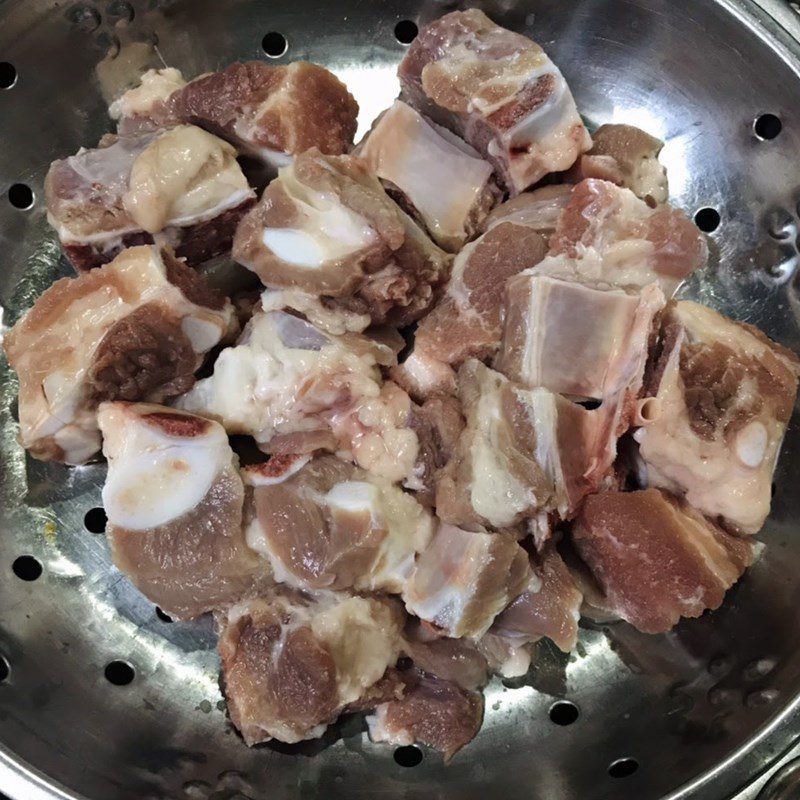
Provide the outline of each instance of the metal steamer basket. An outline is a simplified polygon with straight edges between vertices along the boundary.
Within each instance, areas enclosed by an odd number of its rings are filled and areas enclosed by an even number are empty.
[[[775,479],[773,512],[762,535],[767,551],[718,611],[682,624],[666,636],[648,637],[623,624],[583,626],[578,652],[568,657],[541,642],[535,665],[524,679],[491,682],[486,692],[486,719],[480,735],[447,766],[436,753],[370,744],[361,718],[346,718],[318,740],[291,747],[275,743],[248,750],[226,720],[211,621],[172,624],[112,567],[104,538],[100,494],[104,465],[73,468],[28,459],[16,442],[16,381],[3,360],[0,405],[0,573],[0,790],[15,800],[253,800],[289,798],[528,798],[532,800],[786,800],[800,796],[800,427],[795,416]],[[783,344],[800,349],[800,277],[797,272],[800,187],[800,18],[789,2],[732,0],[497,0],[480,4],[497,22],[535,37],[561,67],[589,124],[630,122],[664,139],[672,199],[710,233],[712,264],[684,292],[734,317],[753,322]],[[45,218],[42,181],[50,161],[93,143],[110,127],[104,95],[136,71],[165,62],[192,76],[238,59],[311,60],[328,66],[344,79],[362,106],[362,131],[397,92],[396,65],[418,26],[459,4],[432,0],[174,0],[71,2],[0,0],[0,296],[6,325],[13,324],[47,285],[69,271]]]

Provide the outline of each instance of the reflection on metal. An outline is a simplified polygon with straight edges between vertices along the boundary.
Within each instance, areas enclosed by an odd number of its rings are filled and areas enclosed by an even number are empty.
[[[773,513],[762,537],[767,553],[718,612],[684,624],[667,637],[647,637],[624,625],[586,626],[578,653],[567,656],[544,644],[527,678],[493,682],[487,692],[486,721],[480,736],[447,767],[431,752],[412,770],[395,765],[390,748],[369,743],[360,719],[347,719],[318,741],[295,746],[268,745],[249,751],[226,722],[210,620],[167,625],[112,567],[103,537],[84,530],[84,514],[99,503],[103,466],[74,469],[26,460],[15,440],[15,381],[0,364],[0,651],[11,669],[0,690],[0,789],[17,800],[154,800],[186,798],[429,798],[479,800],[500,795],[551,800],[726,800],[788,749],[800,729],[800,602],[800,495],[797,491],[800,425],[790,427],[779,472]],[[753,3],[734,0],[487,0],[480,4],[499,21],[535,36],[561,66],[588,121],[633,121],[664,137],[673,201],[691,213],[704,206],[718,209],[722,221],[712,240],[712,266],[685,291],[724,311],[759,325],[781,342],[800,349],[800,282],[796,270],[800,135],[798,46],[784,31],[800,32],[800,19],[784,2],[762,0],[761,6],[780,17],[780,28]],[[31,210],[15,209],[0,193],[0,303],[6,324],[12,324],[47,284],[69,272],[44,217],[42,183],[48,162],[94,142],[110,127],[95,67],[109,52],[119,59],[138,41],[190,76],[234,60],[263,57],[262,36],[273,30],[286,36],[290,51],[281,59],[308,58],[328,65],[348,82],[362,105],[361,133],[398,90],[393,68],[405,50],[393,33],[399,19],[422,22],[457,4],[436,0],[271,0],[140,0],[129,3],[0,0],[0,59],[16,67],[18,82],[0,95],[0,187],[26,182],[39,198]],[[797,762],[775,778],[760,800],[785,800],[798,794]],[[571,699],[581,710],[575,724],[559,728],[547,717],[554,698]],[[122,688],[105,681],[103,667],[116,658],[132,663],[137,678]],[[33,555],[45,568],[33,583],[15,579],[10,565],[19,555]],[[762,113],[778,114],[784,124],[776,140],[758,141],[752,121]],[[636,759],[640,768],[628,778],[609,778],[608,766],[622,757]],[[102,74],[125,77],[124,64]]]

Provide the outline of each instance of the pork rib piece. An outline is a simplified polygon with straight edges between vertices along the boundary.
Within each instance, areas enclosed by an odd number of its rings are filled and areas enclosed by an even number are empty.
[[[118,120],[118,131],[123,134],[182,124],[196,125],[232,143],[241,153],[258,158],[273,169],[284,165],[295,155],[313,147],[333,156],[350,150],[357,127],[358,105],[343,83],[322,66],[300,61],[285,65],[270,65],[257,61],[230,64],[222,71],[202,75],[186,84],[179,72],[173,69],[150,71],[144,74],[140,86],[126,93],[110,107],[111,116]]]
[[[404,102],[397,100],[391,108],[382,114],[356,152],[383,183],[388,192],[416,219],[423,225],[436,243],[448,252],[457,252],[474,234],[499,198],[499,192],[492,178],[493,168],[472,148],[448,130],[430,122]]]
[[[494,365],[509,378],[527,387],[543,387],[551,391],[580,399],[603,400],[627,391],[635,401],[641,388],[650,345],[656,331],[655,321],[666,302],[656,283],[644,287],[640,294],[629,294],[621,290],[602,291],[579,284],[539,275],[534,270],[510,279],[507,286],[505,323],[502,347]]]
[[[558,224],[561,214],[571,197],[572,186],[563,184],[545,186],[516,196],[495,207],[486,218],[483,229],[487,231],[502,222],[510,222],[530,228],[540,234],[548,241]]]
[[[403,595],[407,610],[421,619],[433,623],[448,636],[479,638],[488,630],[497,614],[522,592],[530,576],[527,555],[512,536],[502,533],[472,532],[442,523],[431,541],[419,556]]]
[[[546,243],[542,236],[529,226],[506,220],[497,224],[475,241],[465,246],[454,260],[452,274],[444,297],[420,323],[415,336],[414,352],[456,367],[469,358],[485,359],[493,356],[499,346],[503,328],[505,286],[508,279],[525,269],[532,268],[546,255]]]
[[[159,402],[188,390],[194,381],[193,375],[207,352],[236,329],[231,302],[205,284],[197,273],[170,253],[149,245],[126,250],[109,264],[72,279],[65,277],[46,290],[5,337],[4,348],[10,364],[20,377],[19,406],[20,442],[36,458],[79,464],[88,461],[100,448],[96,408],[102,400],[151,400]]]
[[[272,739],[290,743],[319,737],[340,712],[368,698],[372,707],[382,700],[374,690],[382,688],[385,672],[396,663],[401,641],[402,614],[386,601],[347,596],[327,592],[313,601],[304,596],[275,593],[239,603],[218,617],[219,642],[224,688],[231,719],[249,746]],[[398,693],[395,687],[389,687],[391,697]]]
[[[719,607],[727,590],[737,581],[754,557],[754,546],[746,540],[733,537],[706,519],[688,504],[663,491],[650,489],[636,492],[606,492],[588,496],[573,526],[572,540],[576,549],[604,591],[607,606],[644,633],[668,632],[682,617],[699,617],[705,610]]]
[[[368,314],[374,322],[403,326],[424,315],[447,278],[450,265],[449,256],[433,244],[415,222],[393,202],[362,160],[352,156],[328,157],[314,149],[297,156],[266,189],[258,205],[242,219],[234,241],[234,259],[253,271],[270,288],[299,289],[309,294],[339,299],[345,308]]]
[[[584,494],[597,487],[590,480],[597,458],[592,451],[597,437],[595,413],[543,389],[526,390],[514,385],[503,376],[472,359],[459,369],[459,392],[467,422],[454,454],[439,476],[436,495],[437,514],[443,521],[460,526],[483,525],[496,528],[508,527],[527,517],[543,528],[552,513],[565,517],[573,511]]]
[[[220,420],[229,433],[251,434],[266,452],[296,453],[326,447],[354,460],[360,466],[390,480],[401,481],[414,467],[418,450],[417,436],[408,424],[411,405],[408,396],[394,384],[382,382],[378,365],[393,365],[396,356],[391,347],[361,334],[328,335],[301,318],[280,311],[256,313],[247,325],[237,346],[223,350],[215,363],[213,375],[198,382],[194,388],[178,400],[179,407]],[[312,435],[313,445],[307,447],[301,439]]]
[[[685,278],[706,264],[708,253],[705,237],[684,213],[665,204],[652,209],[629,190],[604,180],[588,179],[576,184],[551,238],[549,256],[537,266],[537,272],[602,288],[613,287],[637,290],[656,281],[666,296],[670,297]]]
[[[435,121],[462,136],[491,162],[512,196],[524,190],[549,173],[567,170],[580,154],[591,147],[591,139],[582,122],[569,89],[561,73],[538,45],[526,37],[497,26],[482,11],[471,9],[449,13],[425,26],[411,45],[398,70],[401,86],[401,99]]]
[[[367,717],[370,737],[374,742],[386,742],[396,745],[410,745],[416,742],[421,742],[444,753],[447,760],[473,739],[480,728],[483,719],[484,699],[481,693],[467,690],[455,683],[420,673],[416,683],[407,689],[402,698],[379,705],[372,716]]]
[[[101,404],[97,419],[104,438],[104,453],[108,460],[108,474],[102,498],[108,518],[107,535],[114,563],[148,599],[174,617],[185,619],[235,603],[265,574],[257,556],[247,547],[242,529],[243,489],[235,458],[223,428],[214,422],[159,405],[114,402]]]
[[[666,170],[658,161],[658,155],[663,146],[663,142],[633,126],[622,124],[604,124],[593,135],[593,147],[580,158],[567,177],[576,182],[588,178],[599,178],[629,189],[651,207],[667,202],[668,186]]]
[[[794,353],[774,343],[754,327],[729,320],[711,309],[684,300],[673,305],[665,315],[662,331],[662,352],[648,381],[648,393],[653,399],[644,401],[642,426],[635,434],[646,469],[647,483],[685,496],[690,505],[744,534],[759,531],[770,510],[772,477],[783,436],[793,409],[800,369],[800,361]]]
[[[570,652],[577,644],[578,624],[583,596],[553,543],[548,542],[542,552],[531,555],[531,575],[524,591],[505,608],[495,619],[491,632],[519,643],[533,642],[542,637],[550,638],[563,652]]]
[[[197,264],[230,251],[237,223],[256,200],[236,160],[234,149],[224,141],[196,127],[185,125],[164,131],[120,138],[108,146],[82,151],[66,159],[53,162],[46,177],[45,186],[49,222],[57,231],[65,253],[77,270],[87,270],[110,260],[126,246],[156,242],[174,247],[178,256]]]
[[[400,593],[413,569],[416,554],[425,548],[432,534],[432,521],[429,515],[412,497],[385,479],[379,478],[333,456],[322,456],[312,459],[308,456],[276,457],[265,464],[245,467],[243,476],[247,491],[247,541],[250,546],[269,560],[275,579],[300,590],[347,589]]]

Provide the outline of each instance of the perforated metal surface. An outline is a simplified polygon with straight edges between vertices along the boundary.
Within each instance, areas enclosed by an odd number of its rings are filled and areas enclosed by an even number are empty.
[[[622,624],[583,630],[578,653],[568,658],[545,645],[526,679],[489,685],[484,730],[448,767],[430,751],[414,768],[396,764],[391,747],[370,744],[360,719],[348,719],[314,743],[246,749],[225,719],[210,623],[169,624],[112,568],[103,537],[86,529],[84,516],[99,503],[102,466],[73,469],[28,460],[15,442],[15,382],[3,362],[0,402],[0,653],[10,670],[0,685],[0,790],[18,799],[66,797],[92,800],[342,798],[483,798],[503,795],[539,800],[601,800],[754,797],[767,779],[751,780],[789,748],[800,730],[800,426],[794,417],[777,475],[773,513],[763,534],[767,553],[718,612],[680,626],[667,637],[645,637]],[[560,64],[589,122],[632,122],[665,139],[673,202],[692,213],[704,206],[718,210],[721,222],[712,235],[712,266],[687,291],[714,307],[758,325],[785,345],[800,347],[800,279],[797,275],[800,129],[800,76],[795,42],[757,6],[718,0],[499,0],[481,5],[495,20],[534,36]],[[347,81],[363,107],[362,129],[397,92],[394,68],[404,50],[393,31],[402,18],[424,22],[457,4],[405,0],[248,0],[77,4],[0,1],[0,61],[14,66],[17,82],[0,92],[0,300],[9,325],[55,277],[69,273],[43,215],[42,181],[49,162],[96,140],[109,126],[95,68],[111,47],[119,65],[134,40],[156,45],[143,60],[162,58],[191,76],[239,58],[266,58],[261,39],[269,32],[284,34],[289,48],[277,61],[306,58],[328,65]],[[772,800],[798,797],[798,769],[789,767],[763,791]],[[579,717],[570,725],[554,725],[547,712],[558,697],[577,704]],[[780,117],[781,134],[765,142],[754,134],[753,121],[764,112]],[[108,662],[122,659],[136,670],[132,683],[116,686],[103,675]],[[11,567],[20,556],[31,556],[44,567],[37,580],[22,580]],[[19,192],[5,195],[17,182],[33,188],[33,207],[20,210]],[[788,6],[763,0],[786,27],[797,24]],[[22,560],[15,570],[33,578],[36,563]],[[0,63],[0,86],[14,74]]]

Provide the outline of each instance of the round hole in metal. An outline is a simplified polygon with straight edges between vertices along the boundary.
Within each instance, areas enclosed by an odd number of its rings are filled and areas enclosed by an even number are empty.
[[[394,752],[394,759],[397,764],[403,767],[414,767],[420,764],[423,759],[423,754],[420,749],[412,745],[397,747]]]
[[[107,516],[105,510],[101,507],[96,507],[91,509],[85,514],[84,521],[84,525],[89,532],[97,534],[101,534],[105,532],[107,523]]]
[[[174,619],[170,616],[159,607],[155,607],[155,612],[158,619],[165,623],[172,623]]]
[[[21,183],[15,183],[9,187],[7,195],[11,205],[20,210],[28,210],[34,205],[34,195],[33,191],[28,185]]]
[[[288,43],[286,38],[282,33],[272,31],[266,34],[262,40],[262,47],[266,55],[271,58],[278,58],[284,55],[288,49]]]
[[[760,139],[766,141],[773,140],[781,133],[782,127],[782,120],[777,116],[770,113],[766,113],[757,117],[753,123],[753,129],[756,136]]]
[[[608,768],[608,773],[611,778],[625,778],[634,774],[639,769],[639,764],[637,760],[633,758],[620,758],[611,763]]]
[[[410,44],[416,37],[418,33],[418,25],[412,20],[406,20],[408,19],[400,21],[395,25],[394,32],[395,37],[399,43],[406,45]]]
[[[41,576],[43,569],[41,564],[35,557],[28,555],[17,557],[12,565],[12,569],[15,575],[20,579],[29,582],[35,581]]]
[[[18,76],[16,68],[9,62],[0,62],[0,89],[10,89],[16,84]]]
[[[134,680],[135,672],[133,666],[126,662],[121,660],[114,660],[107,664],[104,671],[105,678],[111,683],[116,686],[123,686],[128,685]]]
[[[0,655],[0,683],[5,682],[8,678],[10,674],[10,668],[9,664],[7,660],[4,656]]]
[[[700,230],[706,233],[710,233],[716,230],[719,226],[721,220],[719,212],[715,209],[710,207],[705,207],[700,209],[695,213],[694,218],[695,223]]]
[[[561,726],[567,726],[576,722],[580,714],[578,707],[573,703],[569,701],[558,701],[550,707],[549,714],[550,720],[555,724]]]

